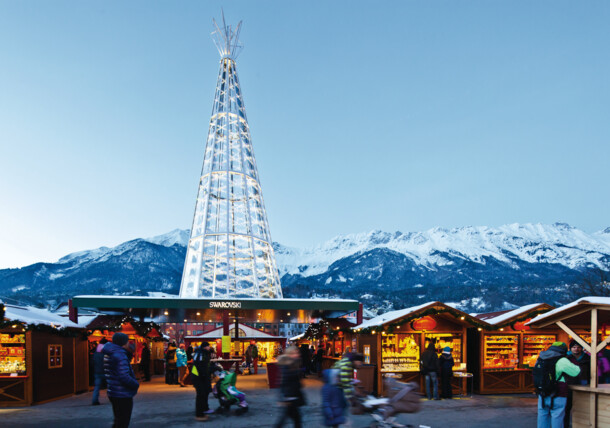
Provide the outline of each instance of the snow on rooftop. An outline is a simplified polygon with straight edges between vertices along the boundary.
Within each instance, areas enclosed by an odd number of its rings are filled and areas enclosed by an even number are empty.
[[[79,317],[79,322],[75,323],[57,313],[54,313],[46,309],[42,309],[33,307],[24,307],[12,305],[5,305],[5,318],[11,321],[20,321],[29,324],[41,324],[59,327],[85,328],[89,324],[93,317],[91,316]]]
[[[288,339],[290,341],[295,341],[300,339],[304,337],[305,335],[305,333],[302,333],[298,335]]]
[[[536,303],[524,306],[523,306],[495,317],[483,320],[492,325],[496,325],[521,314],[526,313],[534,309],[543,303]]]
[[[588,296],[579,299],[566,305],[560,307],[553,310],[537,316],[537,317],[525,324],[528,325],[540,321],[546,318],[567,310],[581,304],[606,305],[610,306],[610,297]]]
[[[376,327],[395,320],[403,317],[409,314],[417,311],[426,307],[438,303],[434,301],[420,305],[393,311],[388,312],[363,322],[363,323],[354,327],[354,329],[359,329],[372,327]]]

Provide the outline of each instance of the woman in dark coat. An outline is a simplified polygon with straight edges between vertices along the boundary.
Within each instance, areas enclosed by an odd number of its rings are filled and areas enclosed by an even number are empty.
[[[112,338],[112,342],[105,345],[102,350],[104,357],[104,369],[106,380],[108,386],[107,393],[109,399],[112,405],[114,417],[113,428],[125,428],[129,426],[133,407],[133,398],[137,393],[139,386],[130,363],[132,356],[131,351],[131,345],[128,341],[128,336],[122,333],[115,333]]]
[[[285,353],[278,358],[278,364],[280,367],[281,376],[280,395],[280,405],[283,409],[279,419],[275,426],[277,428],[282,427],[287,418],[293,419],[295,428],[301,428],[302,424],[300,412],[299,408],[305,404],[304,396],[301,388],[300,371],[300,350],[296,347],[292,346],[287,349]]]
[[[439,358],[439,363],[441,382],[441,397],[447,399],[452,399],[452,391],[451,380],[453,376],[453,371],[454,361],[451,354],[451,348],[445,347],[442,352],[441,356]]]

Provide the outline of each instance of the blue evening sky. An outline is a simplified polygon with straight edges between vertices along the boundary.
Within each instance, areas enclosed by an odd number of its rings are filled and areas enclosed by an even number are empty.
[[[610,226],[609,170],[610,4],[606,1],[269,1],[0,1],[0,268],[56,260],[67,253],[190,227],[220,58],[210,37],[213,17],[219,18],[222,6],[229,23],[244,21],[241,39],[245,47],[237,62],[273,239],[288,246],[310,246],[338,235],[376,229],[408,232],[436,227],[563,221],[591,233]]]

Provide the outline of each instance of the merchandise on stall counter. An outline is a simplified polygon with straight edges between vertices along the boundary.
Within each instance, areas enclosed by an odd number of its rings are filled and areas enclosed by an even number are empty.
[[[549,348],[557,339],[557,335],[524,335],[523,357],[524,361],[523,360],[524,367],[534,367],[540,353],[541,352]]]
[[[414,372],[419,371],[420,348],[413,334],[389,334],[382,337],[382,351],[381,372]]]
[[[519,362],[518,339],[519,335],[486,335],[484,343],[484,369],[512,369],[517,368]]]
[[[25,334],[0,334],[0,376],[22,375],[25,374],[26,369],[25,360],[25,349],[23,345],[25,342]]]

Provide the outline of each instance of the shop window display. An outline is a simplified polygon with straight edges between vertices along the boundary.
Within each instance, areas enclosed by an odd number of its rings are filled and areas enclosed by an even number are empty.
[[[524,358],[523,363],[525,367],[534,367],[540,353],[541,352],[549,348],[557,339],[557,335],[524,335],[523,359]]]
[[[21,376],[26,374],[26,367],[25,338],[25,334],[15,334],[9,333],[7,334],[0,334],[0,376]]]
[[[518,341],[519,335],[486,335],[484,345],[484,369],[513,369],[517,368],[519,361]]]
[[[420,347],[416,338],[420,335],[406,334],[389,334],[382,337],[382,351],[381,372],[417,372],[420,368]]]

